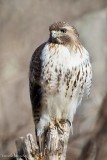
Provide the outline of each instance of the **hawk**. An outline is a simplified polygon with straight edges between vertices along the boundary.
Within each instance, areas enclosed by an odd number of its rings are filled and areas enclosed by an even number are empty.
[[[52,124],[58,125],[61,129],[61,122],[68,121],[72,126],[73,118],[77,108],[81,102],[82,98],[84,94],[89,95],[92,81],[92,68],[90,62],[89,55],[86,49],[81,44],[79,39],[79,35],[75,27],[70,25],[65,22],[58,22],[53,24],[49,27],[50,35],[48,40],[37,48],[34,53],[31,59],[29,75],[30,97],[31,98],[32,108],[35,126],[36,135],[37,137],[40,150],[41,150],[42,140],[41,136],[43,135],[49,125]]]

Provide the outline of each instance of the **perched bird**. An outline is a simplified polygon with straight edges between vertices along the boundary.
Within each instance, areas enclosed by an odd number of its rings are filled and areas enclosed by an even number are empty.
[[[61,122],[68,121],[72,126],[73,118],[77,108],[81,102],[82,98],[84,94],[89,95],[92,79],[92,70],[90,62],[89,55],[86,49],[82,45],[79,40],[79,35],[75,27],[70,25],[65,22],[56,22],[49,27],[50,35],[48,40],[37,48],[34,53],[31,59],[29,75],[30,96],[31,100],[36,134],[38,140],[40,151],[42,147],[42,136],[46,130],[49,125],[56,125],[61,129]]]

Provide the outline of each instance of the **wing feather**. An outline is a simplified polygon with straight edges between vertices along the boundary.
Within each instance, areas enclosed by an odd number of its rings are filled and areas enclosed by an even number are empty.
[[[41,102],[43,91],[41,86],[40,84],[41,68],[42,70],[41,66],[42,62],[41,61],[41,57],[40,59],[42,51],[46,43],[44,43],[36,49],[32,56],[30,64],[29,77],[29,81],[30,97],[32,105],[32,109],[34,120],[34,122],[38,122],[40,118],[41,108]]]

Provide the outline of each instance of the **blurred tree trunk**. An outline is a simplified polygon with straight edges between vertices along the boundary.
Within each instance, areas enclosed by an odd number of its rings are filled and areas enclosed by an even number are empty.
[[[107,95],[106,95],[101,106],[101,108],[99,112],[98,117],[95,128],[91,137],[88,142],[84,147],[80,157],[79,160],[107,160]]]

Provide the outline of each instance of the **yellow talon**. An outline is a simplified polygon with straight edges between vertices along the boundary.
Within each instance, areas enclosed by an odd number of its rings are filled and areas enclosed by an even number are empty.
[[[49,126],[51,130],[53,127],[54,129],[54,125],[55,126],[53,122],[51,121]]]
[[[62,128],[61,124],[59,120],[56,120],[56,125],[62,130],[63,130],[63,126]]]

